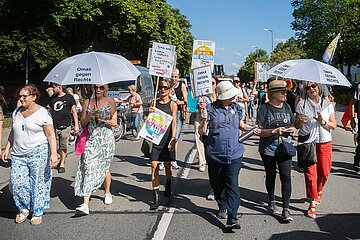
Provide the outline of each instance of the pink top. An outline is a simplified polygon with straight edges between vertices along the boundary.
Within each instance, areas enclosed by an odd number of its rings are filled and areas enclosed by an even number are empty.
[[[139,113],[143,112],[143,108],[142,104],[143,104],[141,97],[138,93],[135,93],[135,96],[130,95],[128,101],[130,105],[131,106],[132,104],[136,104],[136,107],[131,107],[131,111],[132,112],[139,112]],[[141,104],[140,106],[138,105]]]

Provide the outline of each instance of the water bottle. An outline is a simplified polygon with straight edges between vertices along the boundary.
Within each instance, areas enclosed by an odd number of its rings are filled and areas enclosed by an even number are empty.
[[[237,140],[241,143],[247,139],[254,135],[254,132],[257,127],[258,126],[254,126],[254,127],[250,129],[250,130],[239,136],[239,140]]]

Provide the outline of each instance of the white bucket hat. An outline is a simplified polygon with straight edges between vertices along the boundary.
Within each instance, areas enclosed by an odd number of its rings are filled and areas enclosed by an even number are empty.
[[[216,89],[217,97],[219,100],[226,100],[234,97],[240,94],[240,89],[236,88],[230,81],[222,81],[217,85]]]

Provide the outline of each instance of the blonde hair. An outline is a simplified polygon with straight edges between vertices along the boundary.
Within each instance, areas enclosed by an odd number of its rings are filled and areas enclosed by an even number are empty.
[[[307,87],[309,82],[306,82],[305,86],[303,87],[302,96],[303,99],[307,98],[308,96],[306,88]],[[322,94],[322,89],[321,84],[313,82],[312,82],[311,86],[312,84],[316,84],[319,91],[319,95],[321,98]]]
[[[136,92],[136,88],[135,85],[131,85],[127,87],[129,88],[128,89],[132,91]]]
[[[172,74],[174,74],[179,75],[180,73],[179,74],[179,69],[175,68],[172,70]]]

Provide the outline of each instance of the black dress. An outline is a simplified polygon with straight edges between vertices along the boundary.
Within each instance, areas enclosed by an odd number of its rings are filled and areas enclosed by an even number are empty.
[[[153,144],[153,147],[150,158],[152,160],[164,162],[165,161],[175,161],[175,150],[169,151],[168,146],[169,143],[172,137],[172,123],[170,123],[170,125],[164,135],[162,139],[158,145]],[[170,104],[172,102],[170,101],[167,103],[163,104],[159,103],[158,99],[157,102],[156,107],[162,111],[170,115],[172,115]]]

